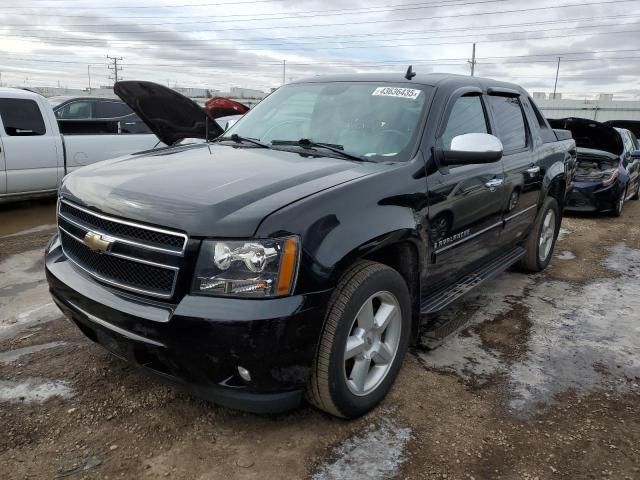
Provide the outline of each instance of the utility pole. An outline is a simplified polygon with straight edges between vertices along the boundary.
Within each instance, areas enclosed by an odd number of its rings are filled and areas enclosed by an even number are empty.
[[[554,89],[553,94],[553,98],[555,101],[556,97],[556,93],[557,85],[558,80],[561,57],[558,57],[557,68],[555,79]]]
[[[122,69],[123,68],[118,66],[118,61],[122,61],[124,59],[121,57],[112,57],[108,55],[107,54],[107,59],[110,60],[111,64],[108,64],[108,69],[112,71],[114,75],[110,75],[109,78],[110,79],[114,80],[114,83],[117,83],[119,80],[119,73]]]
[[[284,86],[286,79],[285,81],[286,75],[286,60],[283,60],[283,68],[282,83]]]
[[[471,76],[474,76],[476,61],[476,43],[473,43],[472,56],[472,60],[467,62],[470,64],[471,70]]]
[[[91,92],[91,79],[90,68],[90,64],[87,65],[88,79],[88,89],[89,95]]]

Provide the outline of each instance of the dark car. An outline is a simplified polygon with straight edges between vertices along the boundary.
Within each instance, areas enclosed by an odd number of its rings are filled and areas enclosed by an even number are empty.
[[[553,127],[570,130],[577,145],[577,167],[565,209],[569,211],[586,212],[610,212],[615,216],[621,216],[626,199],[638,200],[640,191],[640,149],[636,137],[629,130],[616,128],[592,120],[579,118],[565,118],[567,119],[548,120]]]
[[[63,133],[79,134],[84,133],[106,133],[104,130],[112,130],[107,133],[149,134],[151,132],[147,126],[127,104],[118,98],[92,97],[52,97],[48,99],[52,106],[57,119]]]
[[[87,336],[121,358],[214,402],[255,412],[275,412],[295,407],[303,398],[335,416],[356,417],[373,408],[389,391],[421,322],[516,262],[528,271],[541,271],[549,264],[560,223],[576,146],[567,131],[553,131],[525,91],[516,85],[487,79],[449,75],[413,75],[410,70],[406,75],[357,75],[300,80],[277,89],[226,132],[198,105],[163,86],[147,82],[119,82],[114,89],[167,145],[177,145],[87,167],[67,175],[59,193],[58,230],[46,249],[46,272],[53,300]],[[433,222],[444,214],[452,216],[445,229],[433,229]],[[177,144],[184,138],[206,139],[207,143]]]

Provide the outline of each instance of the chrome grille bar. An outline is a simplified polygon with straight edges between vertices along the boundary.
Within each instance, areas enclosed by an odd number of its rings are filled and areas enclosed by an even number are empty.
[[[62,198],[58,205],[58,215],[67,221],[83,229],[108,236],[120,242],[146,249],[174,255],[184,256],[186,245],[188,240],[188,236],[181,232],[167,230],[138,223],[94,212],[86,208],[77,205]],[[128,238],[118,232],[112,232],[100,225],[100,221],[122,226],[141,231],[140,236],[145,232],[166,236],[166,238],[180,239],[180,247],[174,247],[160,243],[145,241],[131,237]],[[81,212],[85,216],[93,217],[98,220],[90,223],[77,218],[71,218],[73,213],[69,214],[62,211],[63,206],[67,208]]]
[[[60,233],[62,250],[69,261],[85,273],[99,281],[109,285],[133,292],[170,300],[174,295],[180,268],[169,256],[184,256],[188,237],[183,233],[150,227],[93,212],[61,198],[58,203],[58,228]],[[91,232],[108,239],[112,244],[106,251],[98,252],[92,250],[86,245],[84,234]],[[145,250],[155,254],[152,261],[142,257]],[[158,244],[162,239],[173,243],[163,246]],[[133,247],[123,251],[118,245]],[[147,231],[156,232],[150,236]],[[144,229],[141,233],[134,229]],[[118,228],[124,224],[127,228]],[[164,257],[168,263],[162,263]]]

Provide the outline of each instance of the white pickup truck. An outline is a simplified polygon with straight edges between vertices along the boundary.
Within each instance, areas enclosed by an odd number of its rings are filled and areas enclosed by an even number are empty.
[[[63,177],[69,172],[79,167],[100,161],[164,145],[152,134],[122,134],[115,121],[116,129],[103,122],[102,128],[93,130],[76,128],[80,125],[72,125],[69,131],[101,131],[106,133],[94,134],[81,133],[75,134],[67,133],[61,134],[60,127],[51,106],[43,96],[24,90],[9,88],[0,88],[0,202],[54,194]],[[99,123],[94,122],[94,126],[100,127]],[[88,128],[93,126],[86,121]]]

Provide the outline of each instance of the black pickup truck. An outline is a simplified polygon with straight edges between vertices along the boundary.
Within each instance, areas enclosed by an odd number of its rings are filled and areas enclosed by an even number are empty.
[[[260,413],[281,411],[297,406],[303,397],[322,410],[348,419],[365,413],[382,400],[392,386],[409,345],[423,321],[492,276],[517,263],[528,272],[544,270],[551,258],[575,159],[575,144],[566,131],[552,130],[527,93],[517,85],[486,79],[448,75],[417,75],[408,70],[406,75],[354,75],[297,81],[277,89],[225,133],[198,105],[162,86],[147,82],[121,82],[114,88],[164,143],[174,146],[90,165],[67,176],[59,192],[58,229],[46,249],[46,272],[52,297],[64,313],[89,337],[116,355],[218,404]],[[184,138],[206,139],[189,144]]]

